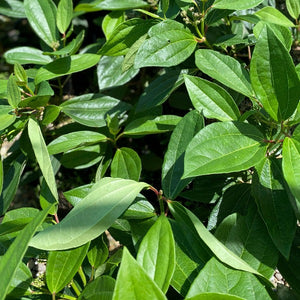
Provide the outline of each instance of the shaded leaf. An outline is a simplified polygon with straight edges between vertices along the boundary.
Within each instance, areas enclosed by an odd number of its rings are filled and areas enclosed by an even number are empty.
[[[199,294],[190,298],[186,298],[185,300],[245,300],[245,298],[243,298],[236,296],[227,294],[219,293],[202,293],[200,294]]]
[[[91,241],[89,250],[88,251],[87,256],[88,260],[92,267],[92,268],[96,269],[106,261],[109,255],[109,252],[107,244],[105,243],[103,239],[103,235],[102,235],[97,238]]]
[[[10,17],[15,18],[26,18],[24,7],[24,5],[22,2],[15,0],[1,0],[0,3],[0,14]]]
[[[16,116],[13,112],[13,108],[11,106],[5,105],[1,105],[0,108],[0,130],[3,130],[9,126],[16,120]]]

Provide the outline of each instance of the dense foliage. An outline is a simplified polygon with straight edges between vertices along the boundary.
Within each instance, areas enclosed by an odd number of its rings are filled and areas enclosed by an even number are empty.
[[[28,37],[13,47],[3,44],[5,62],[10,66],[11,74],[2,73],[0,81],[0,134],[2,144],[11,146],[0,162],[0,253],[0,299],[264,299],[300,299],[300,234],[298,225],[300,201],[300,125],[300,109],[299,24],[300,0],[280,2],[257,0],[100,0],[79,2],[70,0],[2,0],[0,4],[1,20],[23,27]],[[34,278],[28,266],[31,259],[38,263],[46,262],[46,271]],[[290,286],[274,286],[270,279],[277,268]]]

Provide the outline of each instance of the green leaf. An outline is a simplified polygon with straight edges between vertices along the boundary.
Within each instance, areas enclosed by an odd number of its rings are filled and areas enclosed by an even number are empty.
[[[250,68],[251,81],[254,89],[259,101],[262,103],[264,108],[275,121],[285,120],[293,114],[299,101],[299,97],[300,81],[298,77],[291,57],[290,56],[288,51],[269,27],[265,26],[261,32],[252,57]]]
[[[26,73],[24,69],[20,64],[16,63],[14,66],[14,71],[15,77],[16,79],[18,84],[22,85],[26,85],[28,81],[28,78]]]
[[[43,124],[41,125],[47,125],[55,121],[59,115],[61,110],[60,107],[59,107],[55,105],[47,105],[45,109],[44,108],[43,118],[41,123]]]
[[[209,118],[213,118],[217,119],[221,121],[228,121],[237,120],[240,115],[238,107],[229,93],[218,85],[198,77],[184,75],[185,83],[187,89],[191,100],[194,106],[199,112],[203,113],[205,117]]]
[[[248,212],[245,216],[238,214],[229,215],[217,228],[215,235],[225,246],[245,261],[252,267],[269,279],[273,275],[278,259],[278,252],[271,239],[268,233],[266,226],[259,213],[255,203],[251,201],[254,198],[251,198],[248,208]]]
[[[11,221],[8,221],[0,224],[0,236],[6,235],[12,233],[17,232],[23,229],[32,219],[33,218],[22,218]]]
[[[149,4],[144,1],[140,0],[125,0],[127,1],[121,0],[95,0],[97,1],[93,1],[90,3],[83,3],[76,6],[75,11],[84,11],[89,12],[93,11],[106,10],[126,10],[143,7],[148,6],[148,5]]]
[[[3,165],[1,157],[0,158],[0,196],[2,193],[3,185],[4,179],[3,181],[4,176],[3,169]]]
[[[140,97],[137,104],[136,108],[136,112],[140,112],[145,111],[154,107],[160,105],[166,101],[169,97],[173,91],[175,91],[178,87],[182,85],[184,81],[184,74],[188,74],[188,70],[182,70],[179,69],[175,70],[166,70],[166,73],[158,77],[149,84],[146,88],[144,92]]]
[[[156,284],[130,254],[126,247],[124,248],[123,255],[120,268],[117,277],[116,284],[113,297],[113,300],[126,299],[138,300],[143,299],[153,299],[158,300],[163,299],[167,299],[163,293]]]
[[[12,124],[16,119],[16,115],[15,115],[12,107],[7,105],[1,105],[0,108],[0,130],[3,130]]]
[[[158,22],[154,20],[146,20],[135,18],[129,20],[124,22],[117,27],[115,29],[110,36],[110,37],[97,54],[108,56],[117,56],[126,55],[132,45],[142,36],[147,33],[150,27]]]
[[[40,128],[36,121],[29,119],[28,126],[28,133],[37,161],[39,165],[44,178],[54,198],[58,201],[58,196],[54,174],[49,155],[43,136]]]
[[[26,64],[33,64],[44,65],[49,63],[53,60],[51,58],[45,55],[43,55],[43,51],[30,47],[17,47],[5,52],[4,57],[6,59],[7,63],[12,64],[18,63],[23,65]]]
[[[250,79],[249,74],[245,68],[235,59],[227,55],[222,54],[216,51],[205,49],[200,49],[195,52],[196,61],[196,65],[200,70],[208,75],[213,78],[232,89],[246,96],[251,97],[253,96],[253,91],[250,83]]]
[[[202,293],[200,294],[199,294],[190,298],[186,298],[185,300],[245,300],[245,298],[243,298],[236,296],[227,294],[219,293]]]
[[[171,201],[167,203],[172,214],[177,222],[185,223],[190,230],[195,231],[206,245],[220,261],[235,269],[252,273],[261,277],[265,282],[271,286],[271,283],[261,274],[248,265],[247,263],[227,248],[207,230],[200,220],[190,211],[183,206],[179,202]]]
[[[108,138],[106,136],[97,132],[91,131],[76,131],[63,135],[60,136],[51,142],[47,147],[48,151],[50,155],[56,154],[61,152],[65,152],[74,148],[84,145],[94,144],[100,142],[100,141],[104,141]]]
[[[110,56],[103,56],[100,60],[97,69],[98,82],[99,90],[101,91],[106,89],[115,87],[123,85],[129,81],[136,76],[139,71],[138,69],[131,68],[127,71],[123,72],[122,69],[124,58],[123,56],[112,57]]]
[[[115,279],[111,277],[104,275],[105,276],[98,277],[87,285],[82,292],[78,299],[79,300],[110,300],[112,299],[115,286]]]
[[[125,147],[124,147],[117,149],[111,164],[111,176],[115,178],[131,179],[134,180],[138,181],[140,177],[142,166],[140,157],[138,155],[133,149]]]
[[[109,113],[110,117],[117,115],[122,115],[131,108],[131,105],[116,99],[109,96],[98,94],[87,94],[80,96],[76,97],[61,104],[60,106],[63,112],[77,122],[84,125],[94,127],[101,127],[106,126],[106,117]]]
[[[154,116],[148,116],[134,120],[125,127],[123,135],[137,135],[156,134],[166,132],[174,129],[174,128],[178,123],[181,119],[182,118],[174,115],[163,115],[158,117]]]
[[[52,48],[57,48],[59,44],[58,39],[58,33],[56,25],[56,7],[52,0],[24,0],[24,4],[25,12],[27,18],[32,28],[35,32],[46,44]]]
[[[93,269],[96,269],[106,261],[109,255],[109,252],[107,244],[105,243],[103,239],[103,235],[102,235],[90,242],[90,247],[88,252],[87,255],[88,260]]]
[[[115,28],[119,25],[125,21],[125,16],[123,11],[113,11],[111,12],[105,16],[102,22],[102,29],[104,33],[107,40],[110,38]]]
[[[16,108],[18,107],[19,102],[21,102],[21,93],[17,84],[14,76],[11,74],[8,81],[7,88],[7,95],[8,103],[9,103],[11,107]]]
[[[47,286],[49,290],[52,294],[55,294],[64,288],[72,279],[78,271],[87,253],[89,246],[89,242],[81,247],[69,250],[59,251],[51,251],[48,256],[46,272],[46,280]]]
[[[161,6],[163,14],[165,15],[169,8],[169,3],[170,5],[169,0],[161,0]]]
[[[74,206],[75,206],[84,198],[89,194],[93,185],[94,184],[88,184],[86,185],[80,186],[66,192],[64,192],[64,195],[68,202],[69,202]]]
[[[263,159],[266,151],[266,147],[263,143],[264,138],[261,132],[254,126],[249,124],[237,122],[225,122],[223,123],[214,123],[202,129],[191,141],[186,150],[184,171],[183,178],[186,178],[203,175],[234,172],[238,171],[245,170],[256,165],[259,161]]]
[[[139,183],[131,180],[118,179],[112,178],[103,178],[97,183],[97,187],[72,209],[70,213],[59,223],[37,234],[31,241],[30,245],[35,248],[51,250],[62,250],[80,246],[100,235],[113,224],[116,219],[121,215],[136,197],[140,191],[149,185],[142,182]]]
[[[256,171],[253,177],[252,193],[255,198],[258,207],[261,215],[267,227],[269,233],[275,245],[284,257],[288,258],[296,229],[296,218],[290,201],[293,201],[284,181],[284,180],[281,168],[281,162],[276,159],[270,159],[266,158],[256,166]]]
[[[143,43],[136,54],[134,67],[139,68],[149,66],[161,66],[168,67],[177,65],[187,59],[194,51],[197,45],[197,41],[193,34],[190,33],[182,24],[175,21],[168,20],[161,23],[168,22],[166,27],[160,23],[152,27],[149,33],[150,38]]]
[[[162,214],[156,221],[152,227],[150,228],[140,244],[139,249],[137,256],[137,261],[143,268],[146,272],[155,282],[161,289],[165,294],[169,287],[170,283],[175,267],[175,244],[173,235],[171,227],[167,218]]]
[[[300,2],[297,0],[286,0],[286,5],[289,13],[294,19],[298,19],[298,18],[300,14]]]
[[[0,299],[4,300],[14,276],[15,275],[25,253],[27,249],[29,242],[34,234],[38,228],[43,222],[52,206],[50,206],[45,210],[40,212],[33,221],[28,224],[20,233],[8,249],[6,253],[1,257],[0,264],[0,273],[5,274],[0,282]]]
[[[92,67],[98,63],[100,56],[95,54],[78,54],[67,57],[60,58],[46,65],[39,69],[36,75],[35,80],[35,84],[39,84],[40,82],[52,79],[66,75],[71,74],[85,70]]]
[[[15,0],[1,0],[0,3],[0,14],[10,17],[15,18],[26,18],[26,17],[24,9],[24,5],[22,2]]]
[[[255,7],[260,4],[264,0],[241,0],[237,2],[236,0],[216,0],[213,5],[215,7],[213,8],[223,9],[238,10],[242,10],[251,8]]]
[[[140,194],[124,213],[122,216],[122,219],[130,219],[128,220],[136,219],[134,220],[151,218],[156,216],[155,210],[153,206],[151,204],[145,197]]]
[[[169,142],[168,149],[164,157],[164,161],[162,169],[162,187],[165,195],[170,199],[174,199],[181,191],[190,181],[191,179],[181,180],[183,173],[183,167],[184,161],[185,151],[188,145],[194,136],[200,129],[204,127],[204,119],[198,112],[194,110],[185,115],[175,128],[172,134]]]
[[[282,155],[283,157],[282,161],[282,165],[284,177],[289,186],[290,190],[298,201],[299,204],[300,200],[300,184],[299,186],[300,180],[300,142],[294,138],[290,138],[286,137],[283,143]]]
[[[290,27],[294,27],[295,25],[285,16],[278,10],[276,8],[269,6],[267,6],[256,12],[255,15],[257,15],[261,20],[265,22],[277,24],[283,26]]]
[[[59,29],[60,33],[64,34],[69,26],[73,17],[73,1],[71,0],[60,0],[60,1],[57,8],[57,14],[56,18],[57,28]]]
[[[25,167],[26,162],[26,158],[23,154],[19,154],[7,167],[5,164],[5,159],[4,161],[4,165],[3,167],[5,176],[3,179],[3,184],[2,193],[0,199],[0,215],[3,215],[7,210],[14,199],[19,183],[21,175]]]
[[[215,292],[239,296],[249,300],[264,299],[271,299],[271,298],[265,288],[253,274],[232,269],[227,267],[223,264],[213,257],[205,266],[201,271],[191,286],[187,296],[189,298],[201,293],[208,292]]]

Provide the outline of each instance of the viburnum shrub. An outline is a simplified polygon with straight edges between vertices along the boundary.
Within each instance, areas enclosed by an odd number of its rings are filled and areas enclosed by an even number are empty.
[[[70,0],[2,0],[0,4],[0,13],[11,20],[22,18],[32,37],[25,45],[8,49],[5,45],[4,59],[13,71],[9,78],[0,80],[0,143],[11,146],[0,164],[0,213],[3,217],[0,226],[0,299],[184,299],[300,299],[300,234],[298,225],[300,200],[300,97],[299,36],[300,1],[296,0],[281,2],[257,0],[148,0],[92,0],[77,2]],[[46,272],[33,279],[27,262],[33,259],[46,264]],[[270,279],[277,268],[289,285],[275,287]],[[37,205],[26,203],[25,185],[31,188],[30,196]],[[15,205],[16,191],[22,199],[22,207]]]

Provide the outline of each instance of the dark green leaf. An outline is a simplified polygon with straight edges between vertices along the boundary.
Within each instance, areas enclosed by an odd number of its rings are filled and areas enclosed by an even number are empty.
[[[265,22],[277,24],[283,26],[289,27],[293,27],[294,25],[291,21],[278,10],[276,8],[269,6],[267,6],[256,12],[255,15],[257,15],[261,20]]]
[[[20,108],[24,108],[28,107],[33,108],[39,108],[47,105],[48,102],[50,98],[50,96],[33,96],[25,99],[20,102],[19,103],[18,107]]]
[[[24,9],[24,5],[22,2],[15,0],[0,0],[0,14],[10,17],[15,18],[26,18],[25,12]]]
[[[92,268],[96,269],[106,261],[109,255],[109,252],[107,244],[105,243],[103,239],[103,235],[102,235],[97,238],[92,241],[91,241],[89,250],[87,254],[87,257],[92,267]]]
[[[140,182],[140,183],[130,180],[110,178],[104,178],[97,182],[97,187],[90,193],[79,203],[71,211],[61,222],[37,234],[31,241],[30,245],[36,248],[52,250],[61,250],[79,246],[84,244],[102,234],[126,209],[136,197],[138,194],[147,184]]]
[[[21,100],[21,93],[17,84],[16,81],[15,77],[11,74],[8,81],[7,88],[7,93],[8,103],[9,103],[11,107],[16,108],[18,107],[18,105]]]
[[[133,204],[129,206],[129,207],[122,216],[122,219],[131,219],[129,220],[136,219],[145,219],[150,218],[156,216],[155,210],[153,206],[151,204],[145,197],[140,194],[135,200]]]
[[[144,270],[136,261],[130,254],[126,247],[124,248],[123,255],[120,268],[118,274],[114,291],[113,300],[130,299],[134,300],[147,299],[154,299],[158,300],[163,299],[167,299],[163,293],[151,278],[147,274]]]
[[[119,25],[125,21],[125,15],[123,11],[113,11],[111,12],[105,16],[102,22],[102,29],[104,33],[107,40],[110,38],[115,28]]]
[[[75,206],[84,198],[89,194],[93,185],[94,184],[88,184],[86,185],[80,186],[66,192],[64,192],[64,195],[68,202],[69,202],[74,206]]]
[[[270,159],[266,158],[256,166],[256,171],[253,178],[252,192],[254,196],[260,212],[263,219],[266,224],[269,233],[274,243],[280,252],[288,259],[296,228],[296,218],[290,201],[294,201],[293,200],[285,184],[281,168],[281,162],[276,159]]]
[[[13,113],[13,109],[11,106],[5,105],[1,105],[0,108],[0,130],[2,130],[6,128],[12,124],[16,119],[16,115]]]
[[[298,18],[300,14],[300,2],[297,0],[287,0],[286,3],[287,8],[289,13],[294,19],[298,19]]]
[[[33,219],[31,218],[22,218],[11,221],[8,221],[0,224],[0,236],[10,234],[8,233],[13,233],[21,230]]]
[[[195,111],[191,111],[183,117],[183,119],[178,123],[173,132],[170,139],[167,151],[164,158],[164,163],[162,169],[162,187],[165,195],[170,199],[174,199],[188,183],[191,179],[181,180],[183,174],[183,170],[185,151],[187,146],[197,132],[204,127],[204,119],[199,113]]]
[[[2,194],[3,184],[3,183],[4,179],[3,181],[4,176],[3,169],[3,165],[1,157],[0,158],[0,195]]]
[[[214,123],[202,129],[192,140],[188,146],[186,151],[185,160],[184,173],[183,178],[187,178],[202,175],[234,172],[238,171],[245,170],[255,165],[264,158],[266,148],[263,143],[263,136],[257,128],[249,124],[237,122],[225,122],[221,123]]]
[[[73,1],[71,0],[60,0],[59,4],[58,4],[56,20],[58,30],[59,28],[60,33],[64,34],[69,26],[71,22],[73,15]]]
[[[214,3],[214,7],[220,9],[225,9],[242,10],[251,8],[255,7],[260,4],[264,0],[241,0],[237,2],[238,1],[232,0],[216,0]]]

